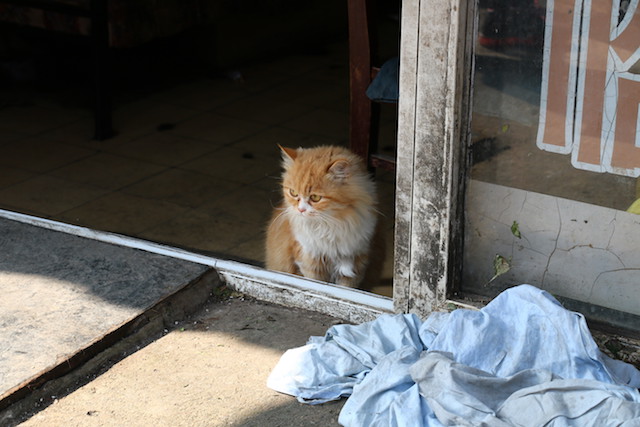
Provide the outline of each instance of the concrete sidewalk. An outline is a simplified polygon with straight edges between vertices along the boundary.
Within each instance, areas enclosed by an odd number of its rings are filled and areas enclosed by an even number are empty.
[[[24,425],[29,426],[223,426],[232,425],[279,426],[336,425],[341,403],[313,407],[300,404],[292,397],[281,395],[265,387],[267,376],[286,349],[303,345],[311,335],[321,335],[338,320],[320,314],[258,302],[227,291],[216,272],[205,266],[143,251],[96,241],[2,218],[0,222],[0,402],[0,426]]]
[[[327,328],[335,323],[335,319],[319,314],[238,298],[210,302],[196,315],[185,321],[178,321],[170,331],[114,365],[99,376],[65,397],[55,399],[51,405],[33,416],[21,425],[49,427],[54,426],[263,426],[338,426],[338,416],[344,401],[317,406],[300,404],[292,397],[280,394],[266,387],[266,379],[284,351],[304,344],[310,335],[323,335]]]

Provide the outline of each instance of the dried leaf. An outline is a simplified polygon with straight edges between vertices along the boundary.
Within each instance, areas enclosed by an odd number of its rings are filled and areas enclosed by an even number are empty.
[[[511,226],[511,231],[514,236],[518,238],[521,238],[521,233],[519,229],[519,224],[515,221],[513,221],[513,223]]]
[[[496,255],[493,262],[494,268],[494,275],[488,283],[490,283],[498,277],[503,274],[509,271],[511,267],[510,262],[511,260],[504,257],[500,255]]]

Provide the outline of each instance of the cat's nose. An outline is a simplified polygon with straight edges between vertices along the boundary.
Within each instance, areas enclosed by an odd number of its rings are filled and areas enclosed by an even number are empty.
[[[298,211],[301,213],[303,213],[307,211],[308,210],[308,206],[305,202],[304,200],[300,200],[297,206]]]
[[[302,199],[298,201],[297,208],[300,213],[304,213],[311,210],[311,206],[308,204],[306,200]]]

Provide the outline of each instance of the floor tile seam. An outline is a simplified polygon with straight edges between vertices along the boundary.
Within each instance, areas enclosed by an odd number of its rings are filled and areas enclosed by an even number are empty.
[[[156,198],[146,197],[134,194],[127,193],[120,190],[115,190],[111,191],[107,191],[100,196],[84,202],[79,205],[73,207],[64,211],[58,213],[53,216],[58,217],[63,216],[77,209],[81,209],[92,203],[104,198],[118,194],[124,195],[125,196],[132,197],[152,202],[158,202],[169,205],[173,206],[182,210],[186,209],[188,207],[160,198]]]
[[[197,210],[205,204],[201,202],[195,205],[188,203],[180,203],[175,201],[171,201],[164,197],[154,197],[143,194],[138,193],[128,192],[124,189],[123,189],[109,193],[112,194],[120,194],[129,197],[131,197],[149,202],[152,202],[170,205],[175,207],[182,211],[181,216],[192,210]]]
[[[265,240],[265,235],[268,222],[265,222],[264,228],[263,226],[264,231],[257,233],[250,238],[245,239],[232,246],[231,246],[227,249],[231,251],[247,243],[249,243],[255,241],[259,241],[262,245],[264,248]],[[261,261],[253,260],[256,262],[260,262]]]
[[[61,141],[61,137],[52,136],[48,137],[54,142],[59,143],[78,148],[95,150],[101,152],[106,150],[102,147],[108,144],[112,146],[121,146],[139,138],[142,138],[158,131],[155,129],[151,130],[146,133],[136,133],[132,136],[128,136],[120,140],[117,139],[127,134],[127,132],[119,130],[117,126],[118,122],[113,120],[112,127],[113,135],[103,140],[98,140],[91,136],[65,138],[67,141]],[[78,121],[71,124],[71,125],[79,123],[85,125],[87,121],[79,120]],[[94,120],[92,117],[89,127],[93,130]],[[66,125],[58,129],[63,129],[70,125]],[[104,145],[101,147],[95,147],[99,144]],[[51,130],[46,132],[47,133],[53,132]]]
[[[280,73],[281,77],[273,81],[273,83],[262,89],[252,92],[253,95],[263,93],[283,86],[292,80],[301,78],[305,75],[309,75],[313,73],[320,72],[326,69],[327,64],[323,64],[321,65],[315,65],[310,68],[303,71],[299,73],[286,74]],[[252,66],[247,66],[246,70],[250,70],[249,74],[253,71],[257,71],[256,75],[264,75],[264,72],[261,72],[259,68],[255,64],[252,70]],[[271,63],[276,62],[284,62],[288,56],[286,56],[279,60],[276,59]],[[269,72],[273,74],[274,70]],[[259,61],[258,65],[262,63]]]
[[[190,141],[199,143],[211,146],[211,149],[204,152],[193,158],[172,166],[180,166],[193,161],[200,157],[208,155],[225,148],[232,148],[237,149],[234,145],[248,139],[254,138],[261,133],[282,127],[279,124],[265,123],[254,121],[249,121],[252,123],[266,126],[249,134],[220,143],[213,143],[209,140],[199,137],[180,134],[172,132],[174,130],[165,131],[170,135],[189,140]],[[234,117],[220,114],[214,113],[223,118],[227,118],[238,119]],[[148,134],[132,141],[150,136],[152,134]]]
[[[235,184],[239,186],[255,186],[266,179],[272,179],[276,182],[282,179],[280,169],[281,169],[280,162],[277,162],[277,169],[278,167],[277,175],[267,174],[266,173],[262,176],[258,178],[248,181],[248,182],[222,178],[219,178],[215,175],[210,174],[203,172],[186,168],[184,170],[188,172],[192,172],[199,173],[206,176],[213,177],[219,179],[228,183]],[[227,148],[232,148],[241,151],[234,147],[224,147]],[[274,170],[275,173],[275,167]]]
[[[330,100],[326,100],[318,102],[314,101],[310,101],[305,98],[298,98],[290,102],[293,104],[307,107],[311,110],[316,109],[323,109],[329,111],[335,112],[343,115],[348,116],[350,107],[349,102],[349,95],[347,90],[344,95],[336,96],[336,99],[340,97],[340,101]]]
[[[267,124],[267,126],[260,130],[233,140],[231,141],[225,142],[219,145],[216,150],[222,148],[236,148],[232,146],[243,141],[243,140],[253,138],[261,133],[266,132],[278,127],[278,125]]]
[[[238,96],[229,96],[229,98],[224,100],[223,103],[217,105],[206,109],[206,110],[197,109],[197,111],[205,112],[213,110],[217,108],[223,107],[228,104],[233,103],[246,98],[252,97],[260,93],[264,89],[252,90],[249,84],[243,83],[232,83],[233,87],[237,85],[246,91],[238,94]],[[173,105],[174,103],[166,100],[162,102],[164,102]],[[194,84],[198,84],[195,81]]]
[[[326,68],[319,66],[311,71],[291,76],[284,77],[275,83],[254,91],[250,91],[242,96],[234,99],[230,99],[225,103],[211,108],[211,110],[223,109],[223,108],[235,103],[252,98],[257,98],[261,96],[290,84],[293,79],[303,79],[304,76],[323,71]],[[280,101],[278,103],[282,104],[287,102]],[[273,99],[272,95],[266,98]]]
[[[175,129],[179,124],[187,122],[215,112],[208,110],[205,111],[201,110],[192,110],[194,114],[183,117],[169,123],[159,123],[153,130],[148,132],[143,135],[140,135],[133,138],[130,141],[136,140],[143,137],[147,137],[151,134],[158,132],[157,127],[163,124],[170,124],[174,126],[174,128],[163,132],[168,132],[166,133],[172,134]],[[173,106],[175,105],[164,102],[155,102],[155,104],[162,105],[169,105]],[[198,139],[187,135],[177,135],[183,138]]]
[[[134,185],[144,180],[158,175],[164,172],[165,170],[170,168],[168,166],[152,162],[145,162],[133,157],[119,155],[111,152],[101,150],[97,150],[92,154],[69,163],[36,175],[43,176],[47,176],[56,179],[60,179],[68,182],[90,186],[110,192],[116,192],[131,185]],[[137,161],[155,166],[163,167],[164,169],[141,178],[135,181],[120,187],[104,187],[97,185],[88,183],[80,179],[71,179],[51,174],[64,168],[87,160],[102,154],[107,154],[116,157],[121,157],[128,160]]]
[[[53,129],[42,131],[36,134],[30,134],[23,138],[18,139],[13,141],[0,144],[0,147],[6,147],[25,142],[25,141],[34,140],[44,143],[48,143],[55,144],[67,147],[71,149],[81,149],[87,151],[97,151],[95,148],[60,140],[60,139],[50,135],[51,133],[56,131],[67,126],[65,125],[60,127]],[[94,153],[92,153],[86,155],[89,156]]]
[[[174,167],[178,167],[186,163],[191,162],[202,156],[210,154],[221,147],[217,144],[213,144],[209,141],[204,140],[199,138],[186,135],[176,135],[169,132],[171,131],[162,131],[154,130],[154,131],[136,136],[128,141],[112,148],[110,147],[106,147],[99,150],[98,154],[102,154],[102,153],[124,158],[130,160],[148,164],[167,168]],[[178,138],[211,146],[211,149],[197,155],[180,163],[174,164],[170,164],[149,160],[144,160],[140,157],[129,155],[118,150],[124,145],[128,143],[138,142],[140,140],[151,137],[157,134],[163,134],[165,133]],[[108,140],[105,141],[108,145]]]
[[[254,91],[249,90],[249,91],[238,96],[237,97],[233,96],[226,100],[222,103],[205,109],[192,109],[196,114],[192,117],[196,117],[205,114],[210,113],[214,113],[218,110],[223,109],[234,103],[255,97],[266,91],[271,90],[271,86],[267,88]],[[184,104],[183,106],[182,103],[169,102],[171,101],[155,101],[159,104],[165,104],[184,108]]]
[[[8,190],[12,189],[17,186],[21,185],[29,181],[40,178],[47,178],[55,180],[59,180],[69,184],[81,184],[86,186],[92,189],[109,192],[109,189],[98,186],[91,184],[86,183],[50,174],[51,171],[36,173],[38,172],[31,172],[32,176],[23,181],[9,185],[10,186],[0,188],[0,191]]]
[[[14,186],[23,185],[29,181],[41,178],[48,178],[62,181],[69,184],[72,187],[81,184],[90,190],[94,190],[101,193],[99,196],[92,198],[70,208],[55,214],[40,212],[47,217],[59,215],[69,210],[75,209],[85,204],[101,198],[113,191],[91,184],[76,181],[65,178],[52,175],[45,173],[34,174],[34,175],[26,180],[0,189],[0,191],[11,190]],[[21,207],[17,207],[20,209],[25,209]]]
[[[263,125],[268,125],[272,127],[281,125],[287,121],[294,120],[298,118],[303,116],[306,112],[302,112],[292,115],[287,115],[287,117],[283,119],[277,120],[259,120],[254,119],[252,122]],[[241,118],[241,115],[238,115],[230,113],[220,112],[215,112],[221,116],[237,120],[246,120]],[[279,105],[285,105],[284,103]]]
[[[255,186],[260,182],[266,179],[274,179],[275,183],[281,181],[281,172],[279,168],[277,175],[269,175],[265,174],[265,175],[261,177],[251,181],[249,183],[245,183],[246,185],[251,186]]]
[[[285,128],[280,124],[270,124],[262,130],[256,132],[249,135],[244,136],[238,139],[224,144],[223,147],[228,148],[232,148],[239,149],[234,145],[241,143],[246,140],[250,140],[258,136],[262,133],[266,133],[274,130],[283,129],[283,130],[296,132],[301,134],[305,134],[307,132],[302,132],[295,130]],[[273,155],[272,157],[281,158],[279,151],[274,143]]]
[[[247,225],[253,225],[253,222],[248,221],[236,216],[231,212],[222,208],[215,207],[214,202],[218,199],[222,199],[237,191],[250,186],[246,184],[240,184],[239,186],[225,191],[214,198],[207,199],[196,205],[183,205],[173,202],[169,202],[164,199],[153,198],[126,193],[123,194],[151,201],[159,201],[171,204],[185,209],[180,214],[165,221],[162,224],[169,222],[180,216],[185,216],[193,213],[209,213],[213,216],[222,216],[220,215],[235,216],[235,222]],[[159,223],[144,230],[145,232],[158,227]],[[203,209],[208,206],[212,207],[212,209],[208,209],[204,212]]]
[[[132,197],[136,197],[151,201],[159,201],[173,205],[184,209],[182,212],[157,224],[151,225],[139,231],[136,235],[141,235],[170,223],[177,218],[183,217],[196,212],[200,212],[202,207],[212,202],[212,200],[208,199],[196,206],[189,205],[189,206],[167,201],[163,198],[152,198],[134,194],[122,193]],[[239,187],[233,188],[225,191],[215,198],[221,198],[230,194],[246,184],[240,184]],[[211,214],[216,215],[222,212],[221,211],[215,211]],[[240,220],[237,222],[242,222],[245,224],[250,224],[241,220]]]
[[[309,115],[321,111],[330,112],[334,112],[342,114],[343,113],[338,111],[324,107],[313,106],[312,110],[306,112],[305,115]],[[304,133],[311,135],[322,137],[335,139],[337,135],[325,134],[312,131],[307,131]],[[291,123],[295,120],[288,120],[286,123],[279,125],[289,130],[296,131],[300,131],[294,127],[287,126],[287,123]],[[348,120],[344,121],[347,125],[347,133],[345,133],[344,138],[348,139]]]
[[[34,133],[30,133],[27,138],[32,138],[46,135],[46,134],[57,131],[69,126],[83,121],[88,118],[85,116],[79,116],[72,119],[73,120],[66,121],[62,123],[57,122],[56,126],[45,129],[39,131]],[[11,130],[6,128],[5,128],[7,130]],[[56,140],[56,142],[61,142]]]
[[[140,234],[159,225],[148,226],[148,221],[144,221],[144,228],[140,230],[134,230],[132,229],[125,231],[118,227],[114,227],[113,224],[106,227],[98,227],[93,219],[87,223],[80,221],[73,220],[71,213],[77,209],[82,209],[90,204],[90,203],[98,201],[102,198],[114,195],[115,193],[109,193],[100,198],[88,202],[76,207],[55,215],[43,218],[63,223],[92,229],[99,232],[108,233],[112,233],[128,237],[139,238]],[[167,201],[161,200],[162,203],[170,205],[180,212],[170,217],[167,221],[177,218],[184,214],[185,207]],[[157,199],[149,201],[155,202],[160,201]],[[124,195],[131,197],[137,197],[128,195]]]
[[[242,244],[253,240],[253,238],[249,238],[235,245],[227,246],[224,250],[218,251],[214,251],[203,248],[199,248],[195,247],[190,244],[179,243],[168,241],[157,240],[146,236],[155,230],[164,228],[176,220],[176,219],[194,212],[198,212],[198,209],[188,209],[188,210],[154,225],[145,228],[135,233],[131,233],[130,236],[136,238],[153,241],[167,246],[180,248],[185,250],[204,254],[209,256],[213,253],[216,258],[224,259],[237,258],[229,254],[228,251]],[[235,226],[252,226],[255,224],[245,221],[239,220],[234,223]],[[252,261],[252,264],[255,264],[256,260],[250,260],[247,258],[243,258],[243,261]],[[259,233],[255,235],[259,237]]]
[[[129,187],[137,185],[144,181],[158,176],[170,170],[180,170],[191,173],[210,177],[213,176],[199,171],[182,167],[185,165],[203,156],[208,155],[224,147],[218,146],[187,160],[175,165],[171,165],[150,161],[144,161],[137,157],[132,156],[106,149],[95,150],[95,152],[83,157],[45,172],[30,172],[35,175],[45,175],[53,178],[60,179],[70,182],[93,186],[97,188],[104,189],[114,192],[122,191]],[[108,188],[86,183],[80,180],[76,180],[60,177],[56,175],[50,175],[50,173],[80,162],[85,161],[90,158],[101,154],[105,154],[133,161],[155,166],[161,167],[162,169],[119,187],[112,187]],[[243,184],[231,180],[221,179],[223,181],[230,183]],[[190,138],[191,140],[198,141],[196,138]],[[2,187],[1,189],[9,187]],[[22,170],[22,168],[16,168]]]
[[[238,213],[223,207],[213,207],[210,209],[204,209],[208,206],[202,206],[199,208],[195,208],[193,212],[205,215],[208,215],[213,218],[233,223],[233,229],[237,229],[240,231],[245,230],[245,231],[253,229],[253,228],[266,229],[269,219],[271,215],[271,211],[258,212],[257,218],[249,218],[243,217]],[[244,243],[242,240],[238,244]],[[249,240],[251,237],[247,237]]]
[[[242,96],[236,97],[232,96],[230,99],[222,101],[218,104],[212,106],[202,107],[191,107],[190,109],[199,113],[204,113],[211,112],[218,108],[222,108],[229,104],[245,98],[251,96],[251,94],[243,94]],[[163,100],[161,101],[156,101],[170,106],[184,108],[189,108],[190,106],[189,102],[183,101],[177,101]],[[160,97],[164,94],[159,94]]]
[[[200,154],[194,158],[185,161],[175,165],[175,167],[181,167],[187,170],[192,170],[184,167],[186,164],[191,163],[202,157],[214,154],[215,152],[227,149],[232,149],[240,152],[247,151],[247,149],[242,149],[235,146],[237,144],[249,139],[254,138],[264,132],[281,127],[280,125],[270,125],[262,129],[232,140],[218,144],[211,144],[211,142],[206,140],[193,137],[190,139],[194,141],[212,145],[212,149]],[[295,131],[295,129],[286,129],[291,130]],[[180,135],[181,139],[184,136]],[[275,157],[280,157],[276,155]]]
[[[279,81],[267,87],[254,91],[249,88],[249,93],[247,93],[242,96],[236,98],[230,99],[224,103],[211,108],[205,111],[208,112],[217,112],[217,110],[221,110],[229,106],[234,103],[252,98],[256,98],[268,92],[283,86],[287,84],[293,77],[291,76],[283,76]],[[303,74],[298,74],[294,77],[299,78],[305,74],[310,74],[310,72],[307,72]],[[321,71],[322,67],[319,66],[313,70],[316,71]]]
[[[133,104],[139,103],[143,104],[147,103],[153,105],[176,107],[186,110],[186,112],[192,112],[195,114],[202,112],[202,110],[189,105],[190,104],[176,104],[162,97],[172,92],[175,88],[168,88],[157,90],[147,93],[134,94],[131,99],[122,101],[116,104],[112,111],[116,114],[119,109],[125,109]]]
[[[211,256],[215,258],[246,264],[255,267],[264,268],[263,253],[265,252],[261,250],[261,255],[255,257],[241,250],[235,251],[243,245],[251,242],[254,240],[249,240],[236,245],[228,246],[221,250],[215,250],[203,248],[193,250],[207,256]],[[264,249],[264,239],[259,239],[255,241]]]
[[[84,156],[75,159],[67,163],[62,164],[47,170],[37,172],[38,175],[46,175],[55,178],[64,179],[70,182],[79,182],[88,185],[86,183],[74,180],[63,178],[56,175],[50,175],[53,173],[62,169],[73,165],[77,163],[85,161],[97,155],[102,151],[98,150],[92,149],[88,148],[93,152]],[[76,146],[65,144],[71,147],[76,147]]]
[[[222,183],[229,184],[230,187],[234,185],[239,186],[247,185],[247,183],[242,182],[219,177],[215,175],[206,173],[199,170],[183,167],[187,164],[195,160],[194,159],[175,166],[169,166],[155,174],[142,178],[134,183],[129,184],[120,188],[118,191],[126,190],[126,188],[139,184],[144,181],[154,178],[158,177],[160,175],[172,170],[186,172],[190,174],[197,175],[204,177],[210,178],[214,178]],[[227,190],[220,195],[225,194],[233,190]],[[214,152],[210,152],[207,154],[211,154]]]
[[[29,175],[29,176],[16,182],[4,186],[0,185],[0,191],[2,191],[11,187],[15,185],[21,184],[33,178],[38,175],[40,175],[40,173],[31,171],[30,170],[19,167],[13,166],[5,166],[11,168],[20,172],[21,173],[25,173]]]
[[[169,134],[181,138],[185,138],[189,137],[193,140],[219,147],[223,146],[226,144],[234,143],[247,136],[248,135],[244,135],[240,137],[236,137],[233,139],[222,142],[215,142],[210,139],[207,139],[203,137],[198,137],[190,136],[180,131],[180,129],[175,128],[166,132]],[[257,130],[250,134],[252,137],[256,134],[265,130],[269,125],[264,123],[252,120],[246,120],[240,119],[233,117],[221,115],[217,113],[213,112],[207,112],[203,114],[213,114],[217,115],[220,119],[232,119],[240,121],[243,121],[252,125],[258,125],[262,127],[258,130]]]
[[[147,132],[142,135],[136,135],[128,141],[137,139],[146,136],[155,132],[163,132],[157,129],[164,125],[171,125],[175,127],[180,123],[191,120],[207,113],[206,111],[198,110],[191,108],[180,106],[185,112],[179,114],[177,118],[164,120],[155,120],[154,116],[146,116],[148,117],[152,117],[154,124],[149,126]],[[149,105],[164,107],[162,106],[178,107],[175,105],[164,102],[154,102],[146,99],[143,101],[148,101]],[[117,117],[114,114],[113,121],[115,128],[116,136],[118,135],[117,126],[119,122]],[[144,119],[140,122],[144,123]]]
[[[15,206],[3,201],[0,204],[0,209],[12,212],[33,216],[40,217],[46,219],[54,219],[56,215],[53,215],[31,209],[28,209],[23,206]]]
[[[240,191],[244,189],[252,187],[251,184],[241,184],[233,188],[230,188],[214,198],[208,199],[202,203],[197,206],[192,208],[193,211],[197,211],[209,205],[213,205],[216,200],[221,200],[231,195],[236,192]],[[232,213],[227,210],[222,209],[218,209],[211,212],[213,214],[228,214],[232,215]],[[237,218],[238,221],[247,224],[250,222],[244,221],[241,218]]]
[[[59,111],[60,109],[52,105],[40,102],[43,99],[45,99],[41,93],[39,93],[33,97],[33,100],[26,105],[19,105],[19,104],[4,106],[0,108],[0,110],[7,110],[10,112],[16,112],[20,113],[20,110],[32,109],[36,109],[40,110],[44,112],[51,111]],[[73,120],[76,120],[81,117],[87,117],[83,111],[91,110],[87,108],[69,107],[64,109],[65,113],[72,115],[66,117],[72,117]]]
[[[28,139],[34,136],[31,134],[26,134],[19,131],[14,130],[6,128],[0,127],[0,137],[4,133],[5,138],[7,134],[13,136],[8,137],[9,139],[4,139],[4,138],[0,140],[0,148],[6,145],[10,145],[19,141]],[[1,113],[1,108],[0,111]]]
[[[93,157],[104,155],[112,156],[117,159],[122,159],[142,164],[166,169],[171,166],[155,162],[145,161],[138,158],[102,150],[98,150],[97,152],[90,155],[46,172],[46,174],[53,174],[60,170],[91,159]],[[58,175],[51,175],[52,177],[67,179],[71,181],[83,184],[87,184],[84,181],[67,178],[62,177]],[[91,184],[97,187],[104,188],[113,191],[121,189],[123,187],[102,187],[95,184]],[[146,177],[140,178],[145,179]]]
[[[223,115],[225,109],[238,102],[240,102],[254,98],[257,103],[261,98],[265,99],[264,105],[268,105],[283,106],[291,104],[294,105],[303,105],[311,108],[315,108],[318,106],[300,101],[305,97],[302,95],[294,99],[286,98],[274,99],[273,92],[278,90],[278,89],[286,86],[291,80],[286,80],[275,86],[271,86],[257,93],[252,96],[248,96],[220,106],[212,109],[212,112],[216,112],[220,111]],[[261,121],[259,122],[264,122],[270,124],[275,124],[273,121]],[[228,115],[233,118],[237,118],[237,115],[229,114]],[[348,98],[348,91],[345,91],[345,98]],[[303,111],[299,116],[305,114]],[[290,119],[296,117],[288,117]]]

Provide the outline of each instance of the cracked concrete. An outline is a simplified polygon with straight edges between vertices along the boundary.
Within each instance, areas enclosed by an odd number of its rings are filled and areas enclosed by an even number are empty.
[[[467,216],[463,283],[467,288],[484,295],[494,295],[514,284],[528,283],[560,296],[627,313],[633,316],[640,316],[640,289],[637,285],[640,266],[640,253],[637,249],[638,233],[640,229],[640,216],[617,210],[478,181],[471,181],[466,210],[474,214]],[[488,284],[489,280],[494,274],[492,261],[496,254],[511,257],[511,269]],[[522,238],[513,235],[511,229],[514,220],[518,223]]]

